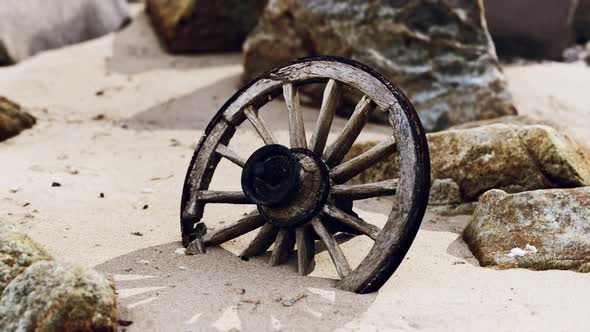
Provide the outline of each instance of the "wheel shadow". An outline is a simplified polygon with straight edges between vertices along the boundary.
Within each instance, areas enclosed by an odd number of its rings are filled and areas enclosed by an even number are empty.
[[[129,330],[232,330],[317,330],[319,325],[325,330],[333,330],[344,325],[366,310],[375,298],[377,294],[360,295],[335,289],[335,281],[330,279],[298,276],[294,263],[271,268],[266,262],[268,257],[260,257],[244,261],[220,247],[210,248],[205,255],[187,256],[174,253],[181,245],[175,242],[140,250],[115,258],[96,267],[101,272],[112,275],[116,283],[119,303],[127,313],[125,318],[134,321]]]

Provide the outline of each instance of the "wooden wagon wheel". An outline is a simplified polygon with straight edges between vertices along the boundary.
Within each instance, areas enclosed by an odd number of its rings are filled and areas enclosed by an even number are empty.
[[[246,258],[262,254],[274,243],[270,265],[284,263],[295,246],[299,273],[305,275],[313,271],[316,239],[324,243],[340,277],[337,288],[362,293],[376,291],[385,283],[403,260],[419,228],[428,200],[430,177],[428,147],[420,121],[410,102],[391,82],[365,65],[348,59],[333,57],[312,57],[298,60],[264,74],[252,81],[230,98],[210,122],[195,151],[184,184],[181,207],[182,243],[204,253],[206,247],[220,244],[257,229],[258,233],[240,256]],[[343,162],[344,157],[363,129],[372,112],[386,112],[393,130],[392,136],[357,157]],[[385,226],[381,229],[363,220],[342,205],[337,203],[393,194],[397,196]],[[228,226],[207,233],[202,219],[205,206],[212,203],[257,204],[257,209]],[[290,149],[278,144],[271,131],[257,111],[280,93],[284,96],[289,120]],[[324,97],[315,127],[308,144],[299,101],[298,89],[309,83],[325,83]],[[339,231],[366,235],[374,240],[374,245],[358,266],[353,271],[333,234]],[[393,153],[399,154],[400,179],[366,184],[346,184],[349,180]],[[337,102],[345,86],[363,94],[344,128],[330,145],[327,141]],[[242,191],[215,191],[208,188],[221,157],[243,167],[241,181]],[[227,146],[237,129],[245,120],[252,125],[265,144],[247,159]]]

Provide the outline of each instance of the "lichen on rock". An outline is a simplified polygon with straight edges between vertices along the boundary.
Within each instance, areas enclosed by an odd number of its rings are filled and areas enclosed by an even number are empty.
[[[20,105],[4,97],[0,96],[0,141],[17,135],[22,131],[32,127],[36,122],[36,118],[23,110]]]
[[[12,224],[0,220],[0,295],[8,284],[28,267],[32,264],[38,261],[51,260],[51,256],[42,248],[28,236],[17,231]]]
[[[250,79],[264,71],[298,57],[317,55],[335,55],[353,58],[374,68],[390,79],[409,95],[414,104],[427,131],[439,130],[454,124],[516,113],[489,34],[487,30],[481,0],[461,2],[414,0],[405,1],[323,0],[270,0],[259,23],[244,44],[244,56],[245,78]]]
[[[117,327],[115,292],[113,284],[97,272],[77,265],[63,264],[51,261],[41,261],[33,264],[11,282],[5,289],[0,298],[0,330],[7,331],[115,331]]]
[[[539,190],[515,194],[508,194],[499,190],[490,190],[482,196],[469,224],[464,231],[463,237],[482,266],[494,266],[500,268],[526,268],[535,270],[564,269],[590,273],[590,187],[583,188]],[[535,251],[527,251],[521,256],[508,254],[515,248],[527,248],[535,247]]]

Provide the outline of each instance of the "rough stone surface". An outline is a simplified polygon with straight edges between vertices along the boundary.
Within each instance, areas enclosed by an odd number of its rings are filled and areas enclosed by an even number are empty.
[[[216,51],[240,51],[247,35],[255,26],[262,12],[267,0],[227,0],[223,1],[215,0],[146,0],[147,10],[151,17],[154,28],[170,52],[177,53],[186,53]]]
[[[356,59],[374,68],[389,78],[409,95],[417,109],[425,129],[429,131],[441,129],[454,124],[516,113],[511,101],[483,16],[483,6],[481,1],[437,1],[415,0],[404,1],[324,0],[271,0],[268,5],[258,25],[248,38],[244,46],[245,79],[249,79],[266,70],[298,57],[316,55],[337,55]]]
[[[36,119],[31,115],[26,112],[17,104],[4,97],[0,96],[0,141],[1,141],[19,134],[22,130],[30,128],[36,123]]]
[[[35,262],[52,259],[49,254],[29,237],[16,231],[12,225],[0,220],[0,295],[6,286],[29,266]]]
[[[590,185],[590,161],[588,150],[576,144],[567,136],[550,127],[541,125],[523,126],[515,126],[496,124],[482,127],[444,131],[427,135],[431,161],[431,179],[452,179],[459,186],[462,200],[466,202],[477,200],[480,195],[491,189],[500,189],[510,192],[517,192],[547,188],[564,188]],[[353,181],[364,183],[380,181],[398,177],[397,159],[393,157],[378,164],[356,177]],[[351,158],[374,146],[377,142],[366,142],[354,145],[347,157]]]
[[[459,186],[454,180],[450,179],[436,179],[432,181],[429,196],[429,205],[444,205],[457,204],[462,202],[460,190]]]
[[[118,29],[129,20],[127,0],[1,0],[0,5],[0,12],[2,16],[0,23],[0,65],[16,63],[39,52],[57,48],[99,37]]]
[[[74,265],[62,264],[50,261],[41,261],[33,264],[11,282],[5,289],[0,298],[0,331],[115,331],[117,326],[115,293],[113,284],[97,272],[89,269]]]
[[[558,269],[565,269],[583,272],[590,272],[590,186],[584,188],[540,190],[516,194],[508,194],[499,190],[492,190],[482,195],[470,222],[464,232],[464,238],[482,266],[496,266],[500,268],[525,268],[537,270]],[[513,248],[525,249],[524,256],[508,256]]]

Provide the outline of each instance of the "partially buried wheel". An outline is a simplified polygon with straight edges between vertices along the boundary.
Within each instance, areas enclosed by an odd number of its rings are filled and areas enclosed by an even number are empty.
[[[257,234],[240,255],[244,259],[263,254],[274,243],[269,263],[274,266],[285,262],[296,248],[298,273],[305,276],[313,270],[317,244],[325,246],[340,278],[337,288],[360,293],[376,291],[383,285],[399,266],[416,236],[427,205],[430,182],[430,172],[428,147],[420,121],[411,103],[390,81],[370,68],[353,60],[336,57],[314,57],[301,59],[270,71],[250,82],[227,101],[210,122],[193,155],[184,184],[181,206],[181,227],[183,244],[202,254],[207,246],[219,245],[256,230]],[[373,112],[385,112],[392,129],[390,136],[375,146],[352,158],[344,159]],[[282,93],[284,97],[289,125],[290,148],[280,145],[258,110]],[[255,204],[253,211],[232,223],[208,232],[203,217],[205,206],[214,203],[237,204]],[[380,228],[360,218],[353,210],[353,202],[357,200],[395,195],[387,222]],[[308,144],[298,91],[310,84],[325,84],[322,103]],[[212,178],[222,157],[241,167],[241,191],[217,191],[208,189]],[[349,180],[394,154],[398,156],[399,178],[373,183],[358,184]],[[374,241],[373,246],[353,270],[336,238],[342,233],[367,236]],[[227,147],[235,133],[244,122],[249,122],[265,144],[246,159],[239,150]],[[328,139],[338,101],[349,92],[360,93],[361,97],[343,128],[330,143]]]

